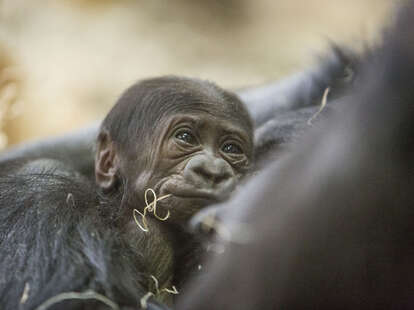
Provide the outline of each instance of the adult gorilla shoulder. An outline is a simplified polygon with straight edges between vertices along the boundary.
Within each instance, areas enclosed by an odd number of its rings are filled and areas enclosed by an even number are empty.
[[[186,222],[194,213],[209,204],[225,200],[250,167],[253,157],[253,124],[245,107],[237,97],[211,83],[198,80],[172,77],[164,77],[143,81],[129,88],[120,98],[103,122],[98,135],[95,166],[96,184],[61,161],[54,159],[17,159],[10,161],[0,173],[0,247],[0,270],[2,277],[0,284],[0,299],[4,309],[82,309],[97,309],[109,305],[116,308],[139,307],[160,308],[156,301],[172,305],[174,289],[182,285],[198,264],[202,250],[197,239],[185,231]],[[147,197],[147,189],[151,189],[152,197]]]

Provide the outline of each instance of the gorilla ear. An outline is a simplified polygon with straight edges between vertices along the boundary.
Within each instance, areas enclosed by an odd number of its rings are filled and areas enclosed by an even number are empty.
[[[117,173],[119,169],[119,158],[115,148],[114,144],[107,131],[101,131],[98,137],[95,161],[95,175],[96,181],[99,187],[105,190],[111,189],[115,186],[117,179]]]

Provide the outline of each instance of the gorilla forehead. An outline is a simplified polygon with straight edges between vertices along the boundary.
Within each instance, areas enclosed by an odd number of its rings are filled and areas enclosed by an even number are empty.
[[[167,117],[177,113],[190,113],[205,112],[214,116],[221,117],[228,119],[235,119],[239,118],[243,122],[250,122],[250,118],[246,109],[238,97],[231,93],[220,88],[213,83],[197,79],[192,79],[180,77],[168,76],[167,77],[145,80],[133,86],[142,91],[144,96],[138,96],[136,104],[140,111],[145,114],[152,115],[154,121]]]
[[[102,126],[107,129],[115,142],[119,143],[119,147],[127,146],[131,141],[130,137],[136,137],[140,141],[144,141],[151,136],[157,126],[162,125],[173,115],[186,113],[195,114],[202,112],[217,118],[225,119],[236,123],[247,131],[252,131],[253,124],[249,114],[243,104],[237,96],[220,88],[213,83],[202,80],[171,76],[156,78],[144,80],[135,84],[125,91],[105,119]]]

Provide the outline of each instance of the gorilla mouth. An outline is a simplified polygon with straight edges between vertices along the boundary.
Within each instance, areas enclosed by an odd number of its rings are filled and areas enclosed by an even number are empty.
[[[213,189],[200,189],[181,181],[177,182],[177,180],[169,180],[159,185],[159,195],[164,196],[162,195],[173,194],[169,199],[174,198],[189,202],[193,201],[197,204],[208,205],[221,202],[225,199],[224,198],[221,192]]]

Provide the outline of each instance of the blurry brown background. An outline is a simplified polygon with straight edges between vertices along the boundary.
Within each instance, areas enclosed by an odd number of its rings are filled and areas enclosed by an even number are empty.
[[[28,139],[61,133],[103,117],[120,93],[137,79],[164,74],[177,74],[210,79],[225,87],[236,88],[258,84],[282,77],[309,65],[326,50],[330,40],[357,48],[377,40],[380,27],[389,23],[392,17],[392,9],[399,1],[381,0],[175,0],[0,0],[0,150],[9,145]]]

